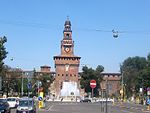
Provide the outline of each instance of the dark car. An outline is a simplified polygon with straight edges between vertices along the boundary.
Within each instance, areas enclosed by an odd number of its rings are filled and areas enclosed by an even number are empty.
[[[20,100],[19,98],[19,103],[17,108],[16,113],[36,113],[36,107],[35,102],[33,98],[21,98]]]
[[[10,113],[10,108],[8,103],[6,99],[0,98],[0,113]]]
[[[84,99],[79,102],[91,102],[91,99],[87,98]]]

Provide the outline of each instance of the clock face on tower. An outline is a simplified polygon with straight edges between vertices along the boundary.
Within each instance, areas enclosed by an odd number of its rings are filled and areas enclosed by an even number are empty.
[[[70,47],[64,47],[65,52],[68,53],[70,51]]]

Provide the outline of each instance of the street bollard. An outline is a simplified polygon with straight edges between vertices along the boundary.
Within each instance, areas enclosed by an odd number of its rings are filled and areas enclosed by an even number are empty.
[[[39,101],[39,108],[43,108],[43,101]]]

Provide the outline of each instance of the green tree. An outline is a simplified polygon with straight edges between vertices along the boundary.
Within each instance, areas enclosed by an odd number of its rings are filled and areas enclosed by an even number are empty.
[[[4,64],[3,60],[7,57],[8,51],[7,53],[6,49],[4,45],[7,41],[7,39],[4,35],[4,37],[0,37],[0,74],[2,72]]]
[[[147,57],[147,67],[150,67],[150,52]]]
[[[41,81],[42,85],[41,87],[43,87],[43,90],[44,94],[48,94],[49,89],[50,85],[54,80],[54,76],[50,75],[52,74],[46,73],[42,73],[42,75],[37,77],[37,79],[35,80]]]
[[[129,57],[125,60],[124,61],[122,65],[121,66],[121,71],[123,75],[124,86],[125,86],[126,91],[126,95],[127,97],[131,97],[133,93],[134,94],[137,94],[139,91],[139,89],[137,89],[137,86],[139,82],[138,79],[139,78],[141,73],[143,69],[145,69],[147,62],[146,63],[146,58],[137,56],[135,57]]]
[[[86,67],[88,66],[84,66],[82,69],[83,72],[81,74],[81,78],[80,82],[81,88],[84,88],[86,93],[92,92],[91,91],[90,82],[92,79],[96,80],[96,84],[97,83],[95,90],[94,88],[94,96],[98,96],[99,95],[99,91],[98,91],[100,88],[100,83],[102,79],[101,73],[104,69],[104,67],[100,65],[98,65],[96,69],[97,70],[95,70],[91,68]]]
[[[4,35],[4,37],[0,37],[0,78],[2,78],[3,79],[5,74],[7,73],[5,73],[6,71],[4,69],[4,64],[3,60],[5,59],[8,52],[6,52],[6,49],[4,45],[7,41],[7,39]],[[4,83],[0,82],[0,86],[2,86],[2,84]],[[3,87],[0,87],[0,91],[2,88]],[[4,80],[2,80],[2,81],[3,81]]]
[[[2,73],[3,77],[3,87],[2,88],[5,94],[6,92],[7,94],[11,92],[17,92],[19,94],[21,87],[21,81],[20,77],[22,73],[22,70],[17,68],[11,68],[10,66],[6,65],[5,66],[4,64]]]
[[[138,78],[137,79],[137,83],[138,81],[137,85],[137,89],[142,88],[143,88],[143,93],[146,94],[147,93],[146,88],[149,87],[150,87],[150,54],[148,54],[147,58],[146,62],[147,60],[147,65],[145,67],[141,72]]]

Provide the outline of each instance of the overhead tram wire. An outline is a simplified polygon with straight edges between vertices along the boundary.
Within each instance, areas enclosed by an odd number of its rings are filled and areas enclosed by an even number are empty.
[[[11,25],[15,26],[28,27],[36,28],[49,29],[53,29],[57,27],[51,27],[55,25],[44,24],[38,23],[33,23],[29,22],[31,23],[20,21],[9,21],[1,20],[0,18],[0,23],[3,24]],[[59,26],[59,28],[60,28],[60,27]]]
[[[101,32],[109,32],[107,33],[111,32],[112,33],[114,38],[118,38],[118,34],[122,32],[119,32],[113,29],[114,30],[108,30],[96,29],[82,29],[80,30],[88,31]]]
[[[3,24],[18,26],[25,27],[41,28],[44,29],[52,29],[50,30],[55,29],[64,29],[60,26],[56,25],[45,24],[37,23],[33,23],[29,22],[31,23],[20,21],[11,21],[1,20],[0,18],[0,23]],[[118,30],[120,31],[114,29],[110,30],[97,29],[87,28],[75,28],[75,30],[85,31],[90,32],[94,31],[95,32],[105,32],[112,33],[114,38],[118,38],[119,34],[125,33],[130,34],[149,34],[150,36],[150,31],[140,31],[136,30],[132,31],[122,31]]]
[[[21,58],[15,57],[11,57],[7,59],[11,61],[16,61],[16,60],[20,62],[24,61],[29,62],[33,61],[38,62],[38,61],[43,62],[47,62],[47,60],[37,59],[33,59]]]

